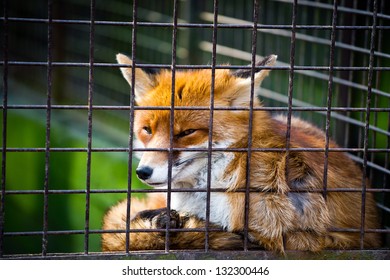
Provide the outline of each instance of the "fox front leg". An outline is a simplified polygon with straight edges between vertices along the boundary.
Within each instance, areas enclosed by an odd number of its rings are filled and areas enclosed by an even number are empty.
[[[130,222],[130,229],[133,230],[140,230],[140,231],[129,233],[129,250],[163,250],[165,247],[165,236],[163,232],[143,231],[142,230],[159,229],[166,227],[166,222],[169,220],[166,216],[166,208],[162,209],[139,211]],[[107,232],[102,235],[102,247],[103,251],[126,251],[126,233],[122,232],[114,233]],[[105,217],[104,222],[103,229],[108,230],[126,230],[127,225],[126,214],[125,212],[119,212],[111,210]],[[178,226],[178,215],[175,215],[176,212],[171,211],[173,217],[171,220],[171,227],[173,228]]]
[[[208,227],[210,229],[218,229],[219,227],[211,222],[207,226],[205,221],[197,216],[186,213],[180,213],[174,210],[167,211],[167,209],[159,209],[157,210],[144,211],[138,214],[144,219],[148,217],[151,221],[151,227],[159,229],[166,229],[168,222],[169,224],[169,228],[174,229],[180,229],[183,231],[174,232],[170,232],[169,237],[169,242],[171,249],[204,249],[206,244],[206,234],[204,230]],[[213,231],[209,232],[209,248],[216,250],[226,250],[243,249],[243,241],[240,235],[233,233],[224,231]],[[165,232],[160,232],[160,243],[165,242]]]
[[[153,210],[148,210],[138,213],[133,222],[137,221],[138,225],[147,226],[154,229],[166,229],[169,222],[169,229],[180,229],[183,231],[171,232],[169,234],[169,245],[171,249],[204,249],[206,242],[206,234],[204,230],[206,229],[206,222],[194,215],[191,215],[187,213],[180,213],[174,210],[169,211],[165,208],[161,209]],[[223,231],[211,231],[209,234],[209,248],[216,250],[237,250],[243,248],[243,241],[241,236],[234,233]],[[147,237],[149,239],[153,239],[150,242],[154,247],[149,249],[164,249],[166,240],[165,231],[163,231]],[[150,248],[145,248],[145,244],[141,244],[147,240],[143,239],[135,241],[134,236],[131,240],[134,242],[133,246],[134,250],[144,250]],[[217,225],[209,223],[208,227],[211,229],[218,229]],[[137,237],[141,237],[139,233]]]
[[[187,215],[181,215],[175,210],[169,210],[165,207],[160,209],[140,211],[133,219],[131,224],[137,228],[143,228],[165,230],[169,223],[169,229],[181,229],[184,227],[188,227],[188,223],[191,219],[191,224],[195,227],[203,223],[195,217],[191,217]],[[166,231],[158,231],[160,232],[136,233],[131,238],[132,243],[131,248],[134,250],[161,250],[165,249],[166,241]],[[195,249],[199,248],[198,243],[194,237],[196,233],[173,232],[169,232],[169,243],[172,249]],[[187,238],[183,239],[182,235],[186,235]]]
[[[169,222],[169,229],[183,229],[183,231],[169,232],[169,245],[171,249],[205,249],[206,235],[205,230],[206,226],[206,222],[194,215],[190,215],[172,210],[168,211],[164,208],[153,210],[145,210],[137,213],[130,222],[130,229],[141,230],[129,233],[129,248],[131,251],[140,250],[165,250],[166,236],[165,230]],[[243,248],[242,238],[239,234],[223,231],[209,231],[209,248],[217,250],[231,250]],[[102,235],[102,245],[103,251],[126,251],[126,233],[122,232],[118,233],[113,233],[107,232]],[[104,220],[103,230],[119,230],[124,231],[126,228],[126,212],[109,211]],[[218,229],[217,225],[209,223],[208,227],[214,229]],[[160,231],[150,231],[150,229],[160,229]],[[148,230],[143,233],[142,230]]]

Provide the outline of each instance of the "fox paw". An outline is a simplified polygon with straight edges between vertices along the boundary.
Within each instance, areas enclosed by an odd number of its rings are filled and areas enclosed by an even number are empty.
[[[149,221],[149,225],[151,229],[166,229],[168,225],[170,229],[174,229],[181,228],[183,225],[185,219],[182,219],[182,218],[177,211],[173,210],[168,211],[165,207],[161,209],[149,210],[145,210],[140,212],[137,214],[138,218],[144,221]]]
[[[183,227],[182,226],[182,222],[180,216],[178,212],[174,210],[170,210],[170,212],[167,212],[169,211],[165,209],[159,213],[153,220],[154,220],[154,224],[157,229],[166,229],[168,225],[169,229],[175,229]]]

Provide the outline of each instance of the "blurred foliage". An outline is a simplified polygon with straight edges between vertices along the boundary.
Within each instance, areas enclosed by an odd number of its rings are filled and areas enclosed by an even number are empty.
[[[19,152],[17,153],[7,153],[7,190],[43,190],[45,176],[45,153],[39,152]],[[86,152],[50,152],[49,190],[84,190],[86,185],[87,156]],[[43,224],[43,194],[20,194],[6,196],[5,205],[6,209],[5,228],[7,232],[22,231],[41,231]],[[48,202],[48,231],[74,230],[84,230],[85,216],[86,194],[50,194]],[[90,184],[92,189],[127,189],[127,183],[128,173],[127,168],[128,154],[119,152],[111,153],[93,153],[91,163],[91,179]],[[45,123],[39,120],[45,112],[38,114],[34,111],[25,114],[9,111],[8,118],[8,129],[7,139],[9,147],[22,147],[27,148],[44,147],[46,130]],[[100,229],[103,215],[108,208],[127,196],[124,194],[108,193],[110,194],[91,194],[90,203],[90,230]],[[60,147],[66,143],[66,147],[85,147],[87,138],[69,130],[72,129],[52,119],[51,147]],[[79,252],[84,247],[84,234],[72,234],[70,235],[50,235],[48,242],[48,252]],[[41,249],[41,236],[5,237],[5,249],[7,253],[39,253]],[[100,236],[96,234],[90,234],[90,251],[100,251]],[[133,182],[132,187],[137,188],[141,187],[140,183],[132,173]],[[96,139],[105,138],[96,134]]]

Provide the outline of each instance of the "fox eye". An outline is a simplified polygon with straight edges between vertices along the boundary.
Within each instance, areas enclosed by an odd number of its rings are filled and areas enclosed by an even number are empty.
[[[152,131],[150,127],[146,126],[144,126],[143,129],[147,134],[151,135],[152,133]]]
[[[190,129],[183,131],[176,135],[177,138],[182,138],[192,134],[197,130],[195,129]]]

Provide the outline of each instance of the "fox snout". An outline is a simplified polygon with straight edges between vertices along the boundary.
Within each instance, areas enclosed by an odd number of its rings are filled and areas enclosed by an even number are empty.
[[[136,172],[138,178],[145,183],[151,186],[156,187],[161,187],[167,184],[168,178],[168,162],[167,158],[166,153],[162,152],[144,152],[137,167]]]
[[[153,173],[153,169],[151,167],[147,166],[140,166],[136,169],[136,173],[139,178],[139,179],[143,180],[147,180],[151,177]]]

